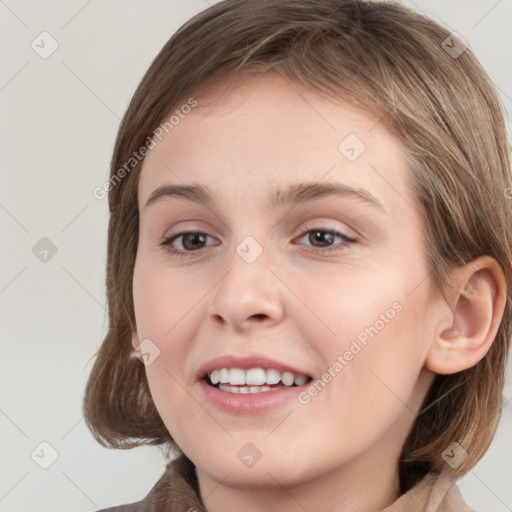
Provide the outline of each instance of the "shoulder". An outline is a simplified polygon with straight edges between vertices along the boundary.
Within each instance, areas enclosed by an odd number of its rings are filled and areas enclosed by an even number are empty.
[[[96,512],[156,512],[156,510],[151,504],[147,504],[142,500],[135,503],[131,503],[127,505],[121,505],[114,507],[107,508],[103,508]]]
[[[99,512],[165,512],[179,509],[182,510],[184,505],[188,508],[200,512],[205,510],[201,502],[199,495],[195,468],[191,461],[183,455],[181,455],[167,465],[165,472],[144,499],[134,503],[116,506],[96,511]]]
[[[96,512],[157,512],[157,510],[152,503],[145,500],[141,500],[143,501],[136,502],[129,504],[121,505],[99,510]]]

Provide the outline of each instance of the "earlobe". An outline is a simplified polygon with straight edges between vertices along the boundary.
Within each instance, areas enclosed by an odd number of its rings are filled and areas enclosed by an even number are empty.
[[[134,329],[132,332],[132,341],[131,341],[133,349],[133,356],[137,357],[138,359],[142,361],[142,354],[140,345],[140,341],[136,330]]]
[[[466,266],[454,270],[454,276],[456,284],[452,296],[451,304],[446,303],[446,307],[451,309],[451,326],[440,326],[428,354],[425,363],[426,368],[438,374],[453,374],[472,367],[485,357],[492,345],[504,312],[506,292],[506,282],[502,269],[494,258],[483,256]]]

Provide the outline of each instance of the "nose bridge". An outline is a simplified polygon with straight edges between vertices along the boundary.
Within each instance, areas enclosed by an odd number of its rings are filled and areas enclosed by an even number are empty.
[[[269,257],[268,249],[264,249],[263,240],[259,241],[254,236],[246,236],[242,241],[233,246],[232,252],[226,258],[226,271],[215,288],[210,308],[210,314],[217,319],[239,329],[249,325],[256,320],[270,323],[279,321],[282,315],[282,306],[279,294],[279,284],[271,271],[267,268]]]

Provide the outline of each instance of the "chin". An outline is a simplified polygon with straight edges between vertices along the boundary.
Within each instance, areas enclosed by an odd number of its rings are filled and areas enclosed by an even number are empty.
[[[304,463],[299,464],[286,459],[285,455],[281,458],[277,454],[272,457],[262,458],[251,466],[247,466],[238,460],[228,456],[219,458],[216,464],[210,458],[194,462],[197,468],[214,480],[230,487],[242,489],[266,490],[285,487],[290,488],[305,482],[309,478],[303,468],[309,467]]]

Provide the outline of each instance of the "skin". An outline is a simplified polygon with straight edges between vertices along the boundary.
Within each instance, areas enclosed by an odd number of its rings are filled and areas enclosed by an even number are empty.
[[[407,184],[408,171],[404,148],[383,126],[378,117],[329,100],[271,73],[222,84],[197,97],[198,105],[146,156],[139,183],[140,230],[133,285],[137,329],[132,338],[136,353],[142,340],[150,339],[161,353],[146,369],[152,396],[163,421],[179,447],[196,465],[201,494],[209,511],[288,511],[319,510],[371,512],[385,508],[399,497],[397,465],[402,447],[435,373],[452,373],[473,366],[489,351],[503,308],[503,277],[493,259],[483,258],[457,271],[455,288],[446,301],[432,284],[423,246],[423,221],[415,199]],[[194,376],[199,366],[215,357],[230,354],[262,354],[305,370],[317,380],[344,354],[359,333],[374,323],[396,303],[402,308],[306,406],[294,400],[275,412],[254,416],[239,416],[219,411],[203,399]],[[371,192],[382,204],[386,212],[353,197],[329,196],[298,205],[275,208],[267,205],[271,188],[312,181],[340,183]],[[144,207],[152,191],[162,184],[202,184],[213,190],[215,202],[208,205],[170,196]],[[208,234],[203,244],[178,237],[172,247],[187,253],[183,259],[164,250],[160,243],[182,229]],[[356,134],[367,148],[354,162],[348,160],[337,148],[348,134]],[[305,230],[339,231],[357,242],[349,244],[337,237],[324,247],[302,234]],[[264,251],[249,265],[235,249],[249,235],[255,239]],[[248,442],[256,446],[262,457],[251,469],[242,464],[236,454]]]

